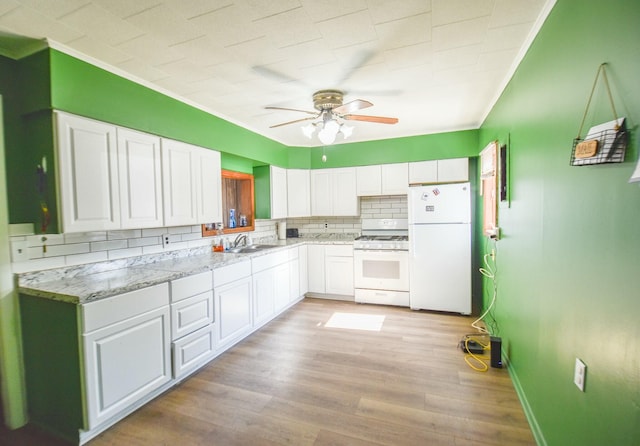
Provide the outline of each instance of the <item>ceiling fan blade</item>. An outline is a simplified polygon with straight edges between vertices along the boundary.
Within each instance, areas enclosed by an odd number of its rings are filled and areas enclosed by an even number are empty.
[[[282,83],[296,84],[301,87],[307,88],[307,85],[305,83],[286,74],[263,65],[259,65],[255,66],[252,66],[252,70],[265,78],[270,79],[277,82]]]
[[[365,100],[357,99],[346,103],[338,107],[332,109],[332,113],[333,112],[340,115],[353,112],[369,107],[374,105],[370,102]]]
[[[269,128],[275,128],[287,125],[296,123],[301,122],[312,120],[317,118],[317,116],[313,116],[315,117],[309,117],[295,120],[282,123],[270,126]]]
[[[279,107],[273,106],[266,106],[265,109],[273,110],[277,110],[292,111],[305,113],[310,114],[316,116],[318,116],[318,111],[314,112],[305,110],[294,109],[290,108]]]
[[[398,122],[398,118],[384,117],[373,116],[357,115],[348,114],[341,117],[346,120],[352,120],[368,122],[388,124],[395,124]]]

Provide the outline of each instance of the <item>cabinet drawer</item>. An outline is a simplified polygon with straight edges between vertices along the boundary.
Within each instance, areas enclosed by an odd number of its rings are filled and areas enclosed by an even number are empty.
[[[251,262],[247,260],[241,262],[218,268],[213,270],[213,279],[214,287],[218,287],[242,278],[251,276]]]
[[[176,302],[186,298],[212,290],[213,286],[211,270],[203,273],[197,274],[171,281],[170,285],[171,287],[171,301]]]
[[[196,368],[212,356],[215,346],[215,341],[213,325],[210,324],[172,343],[173,359],[173,378],[179,378]]]
[[[409,292],[367,289],[355,289],[355,302],[376,304],[391,305],[409,307],[410,303],[409,296]]]
[[[84,334],[92,331],[152,310],[164,306],[169,305],[169,299],[168,284],[164,283],[150,287],[125,293],[86,304],[81,306],[82,322],[81,330]]]
[[[353,257],[353,249],[352,245],[327,245],[325,248],[325,256],[348,257]]]
[[[252,272],[254,273],[262,271],[276,266],[289,261],[289,257],[288,250],[282,250],[277,252],[254,258],[251,260],[252,264]]]
[[[213,291],[211,290],[178,302],[171,305],[171,330],[172,340],[177,339],[209,324],[213,322],[214,316],[213,311]]]

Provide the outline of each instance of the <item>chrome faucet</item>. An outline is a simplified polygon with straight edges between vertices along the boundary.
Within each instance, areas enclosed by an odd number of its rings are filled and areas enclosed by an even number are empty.
[[[247,236],[244,234],[239,234],[235,239],[233,243],[233,247],[238,247],[240,244],[240,242],[243,242],[243,246],[247,246]]]

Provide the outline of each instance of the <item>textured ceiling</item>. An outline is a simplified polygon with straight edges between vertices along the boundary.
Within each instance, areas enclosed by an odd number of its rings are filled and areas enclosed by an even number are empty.
[[[271,125],[306,117],[302,112],[264,110],[265,105],[314,111],[311,95],[318,89],[336,88],[345,92],[345,102],[362,98],[375,104],[359,114],[399,117],[398,125],[354,122],[355,131],[349,142],[416,135],[479,127],[556,0],[541,0],[163,0],[1,0],[0,5],[0,53],[15,58],[41,46],[44,38],[51,46],[145,84],[286,145],[315,146],[321,143],[305,138],[297,124],[270,129]]]

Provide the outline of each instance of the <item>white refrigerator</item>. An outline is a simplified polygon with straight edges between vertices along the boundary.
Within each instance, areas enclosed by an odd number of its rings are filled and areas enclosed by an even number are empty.
[[[410,308],[416,310],[420,309],[471,314],[471,204],[470,183],[455,183],[410,187],[408,198],[410,273]]]

